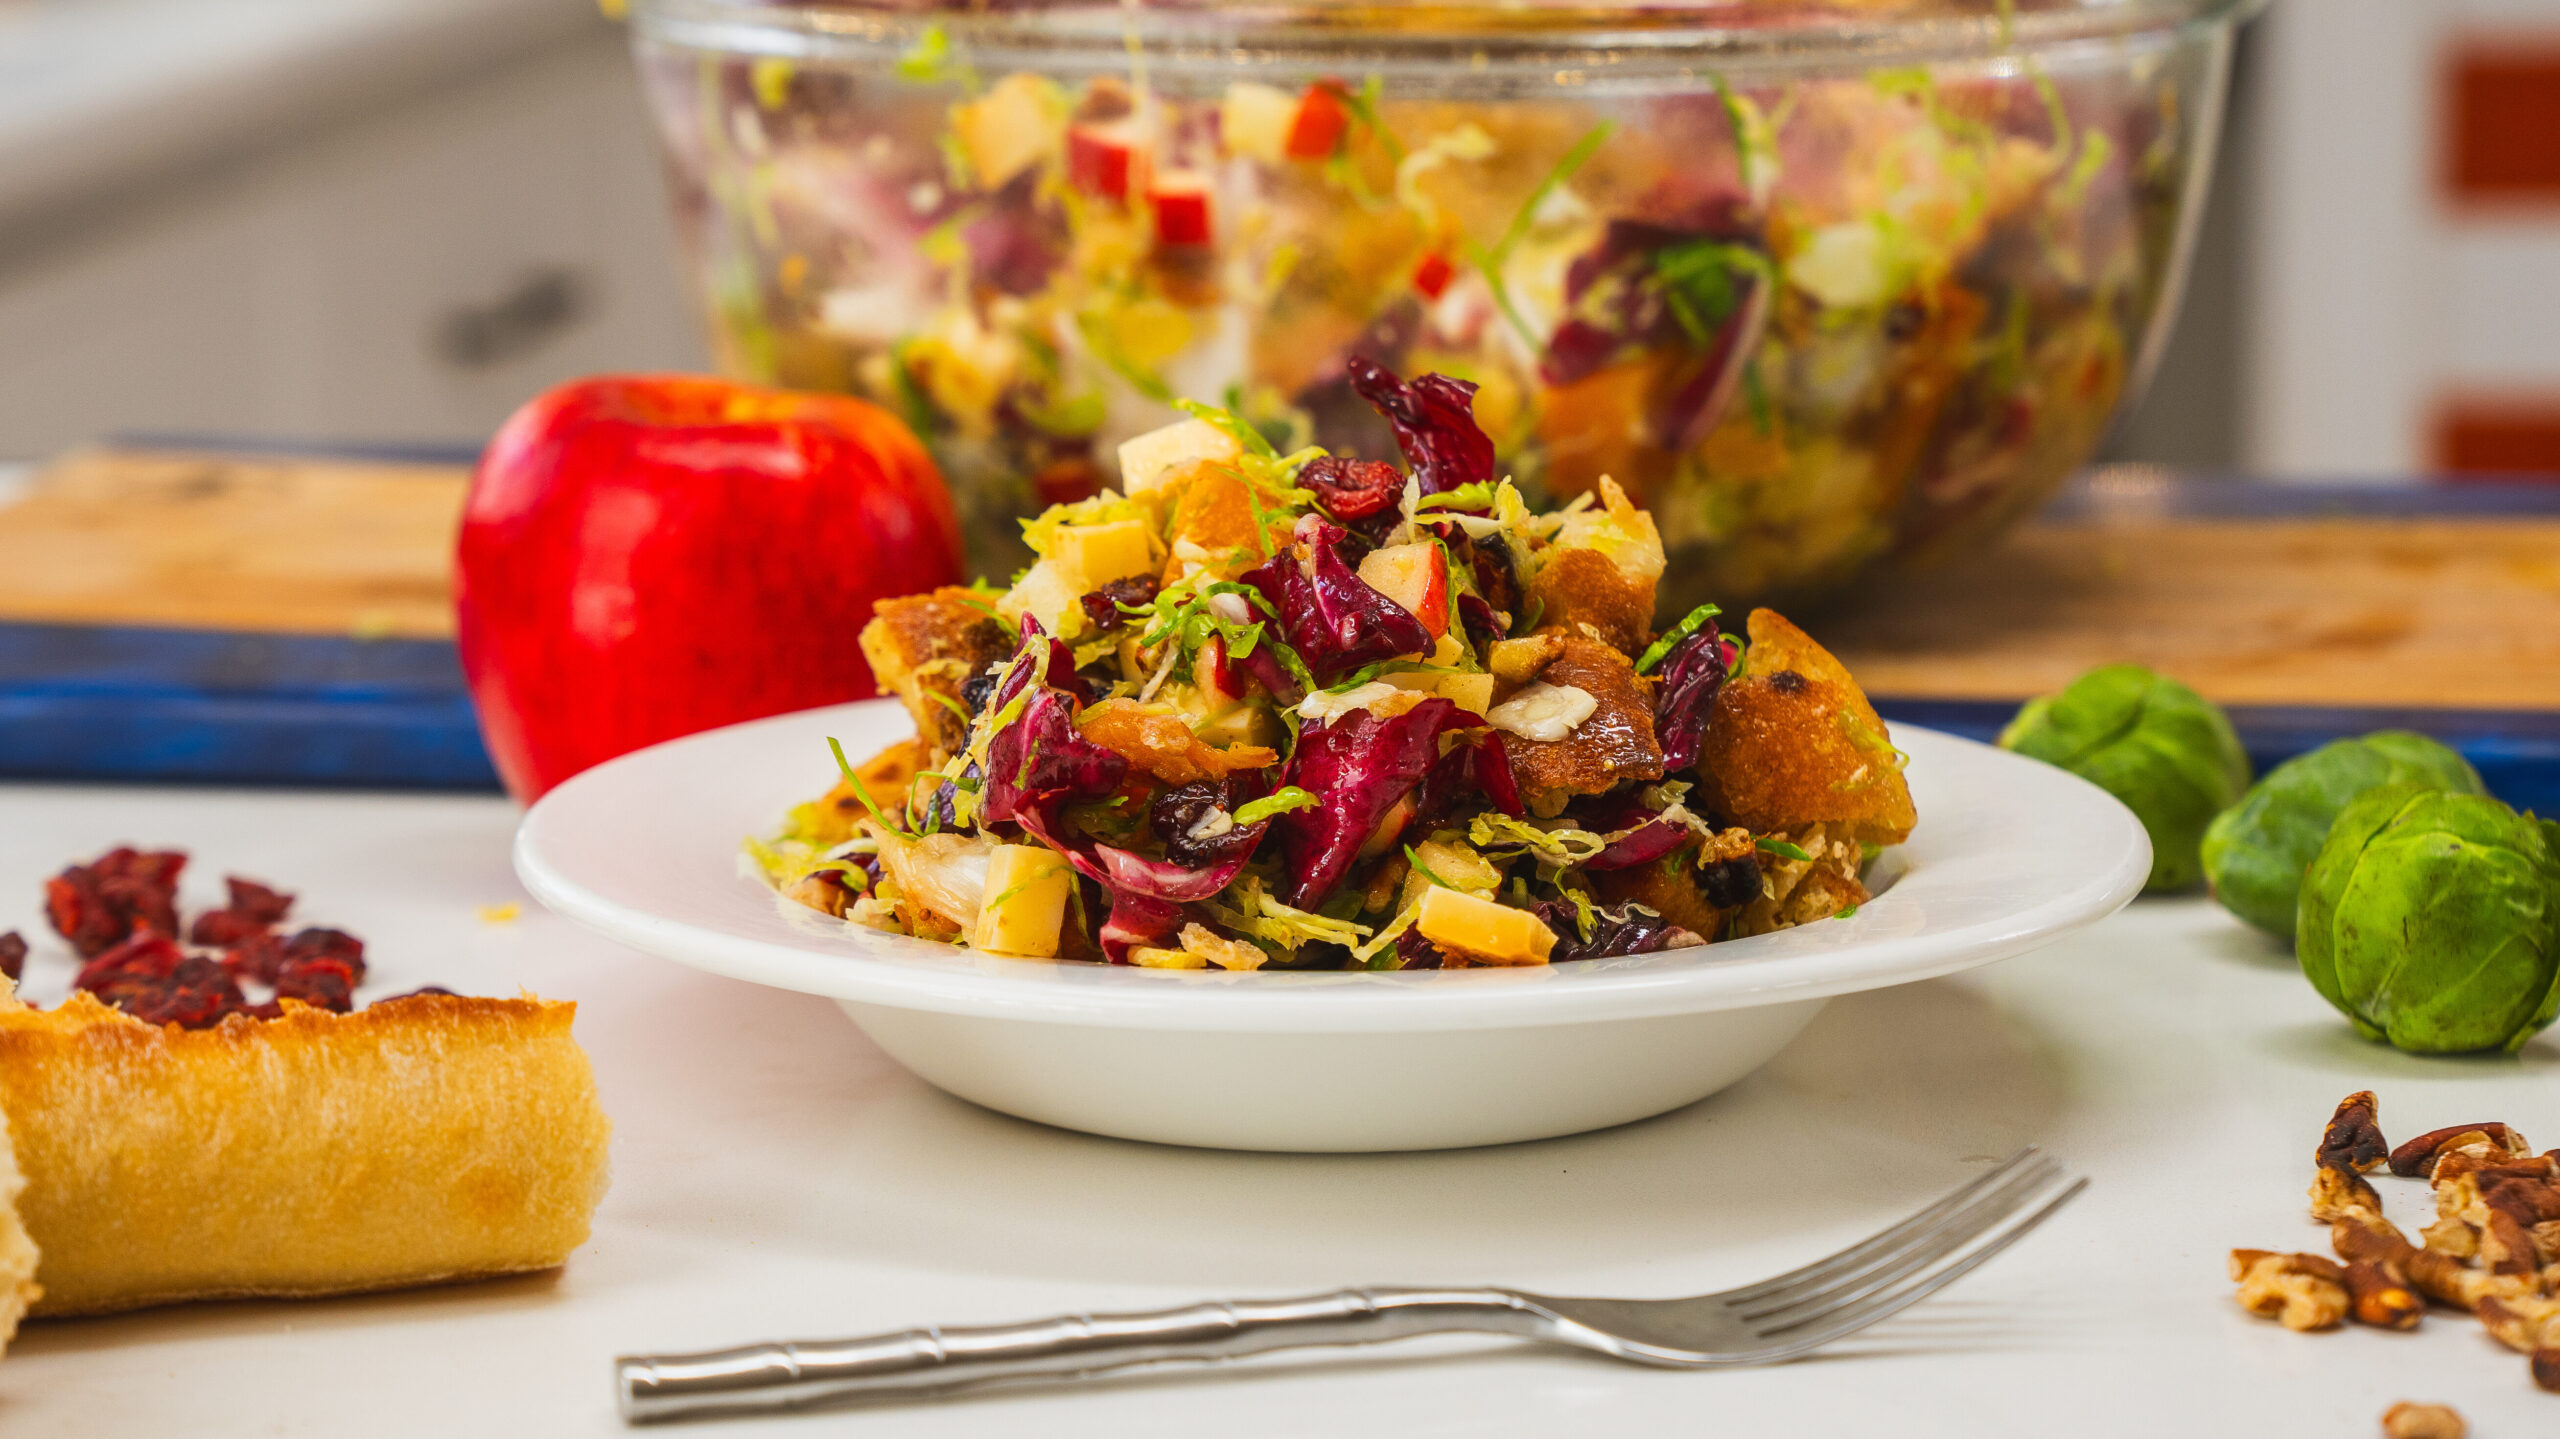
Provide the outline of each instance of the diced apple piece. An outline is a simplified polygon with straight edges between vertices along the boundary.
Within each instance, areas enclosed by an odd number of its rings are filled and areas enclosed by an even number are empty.
[[[1437,692],[1452,701],[1461,710],[1480,717],[1488,714],[1493,706],[1494,678],[1490,673],[1467,673],[1437,676]]]
[[[1454,267],[1444,252],[1434,251],[1425,255],[1414,272],[1412,283],[1415,290],[1426,300],[1437,300],[1445,293],[1455,274]]]
[[[1133,518],[1097,524],[1061,527],[1049,543],[1047,561],[1079,598],[1114,580],[1153,572],[1156,566],[1149,529],[1143,520]]]
[[[1169,247],[1198,247],[1212,243],[1212,209],[1208,178],[1196,170],[1167,170],[1154,178],[1147,191],[1158,245]]]
[[[1349,122],[1349,113],[1340,81],[1318,81],[1303,92],[1294,111],[1284,146],[1288,158],[1304,161],[1321,161],[1332,156]]]
[[[1134,115],[1110,121],[1071,125],[1065,137],[1069,182],[1084,193],[1122,202],[1145,188],[1149,159],[1148,135],[1140,118]]]
[[[1086,626],[1080,600],[1086,589],[1079,588],[1049,559],[1037,561],[996,604],[997,618],[1011,630],[1018,631],[1021,615],[1032,614],[1045,632],[1059,639],[1074,639]]]
[[[1123,492],[1133,499],[1159,485],[1175,473],[1199,461],[1232,463],[1242,458],[1242,448],[1234,438],[1217,427],[1199,419],[1187,419],[1134,437],[1120,444],[1118,452],[1123,478]]]
[[[1064,107],[1053,81],[1019,71],[1004,78],[977,99],[954,106],[951,116],[952,129],[980,189],[995,190],[1057,150]]]
[[[1415,922],[1417,931],[1432,942],[1460,952],[1481,963],[1497,965],[1533,965],[1546,963],[1557,939],[1555,933],[1531,913],[1454,889],[1433,886],[1423,894]]]
[[[971,942],[975,948],[991,952],[1037,957],[1054,957],[1059,951],[1062,925],[1072,883],[1072,873],[1063,857],[1043,845],[997,845],[989,858],[986,888],[987,898],[979,913]]]
[[[1634,506],[1617,484],[1605,478],[1599,484],[1599,503],[1565,517],[1553,544],[1556,549],[1585,548],[1595,550],[1631,578],[1646,581],[1658,581],[1667,566],[1664,548],[1652,515]]]
[[[1361,560],[1358,573],[1364,582],[1419,618],[1436,643],[1447,632],[1449,612],[1449,577],[1445,552],[1436,543],[1422,542],[1376,548]]]
[[[1279,164],[1286,158],[1288,143],[1300,105],[1299,99],[1273,87],[1245,81],[1229,87],[1220,109],[1220,137],[1228,153],[1269,164]]]

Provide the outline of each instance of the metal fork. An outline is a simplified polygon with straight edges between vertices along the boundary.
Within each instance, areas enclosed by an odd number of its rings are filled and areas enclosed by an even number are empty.
[[[1550,1297],[1506,1289],[1370,1287],[1300,1298],[1209,1303],[1153,1312],[1070,1316],[1002,1326],[928,1328],[843,1340],[771,1343],[697,1354],[624,1356],[615,1360],[619,1407],[629,1422],[792,1408],[830,1401],[913,1398],[996,1381],[1076,1378],[1106,1370],[1163,1362],[1225,1360],[1282,1348],[1362,1344],[1449,1332],[1494,1333],[1581,1347],[1620,1359],[1669,1367],[1719,1367],[1785,1360],[1861,1330],[1942,1289],[2016,1242],[2087,1186],[2031,1147],[1903,1221],[1832,1255],[1763,1282],[1702,1296],[1659,1300]]]

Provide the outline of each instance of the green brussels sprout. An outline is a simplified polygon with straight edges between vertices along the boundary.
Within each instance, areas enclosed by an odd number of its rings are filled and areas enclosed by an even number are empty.
[[[2366,1036],[2418,1054],[2518,1048],[2560,1013],[2560,826],[2516,812],[2491,797],[2395,784],[2370,791],[2343,808],[2304,878],[2297,924],[2297,955],[2307,979]]]
[[[2204,833],[2201,854],[2204,874],[2214,896],[2235,916],[2282,939],[2293,938],[2302,878],[2339,812],[2357,796],[2386,784],[2408,783],[2468,794],[2486,793],[2478,774],[2458,753],[2423,735],[2388,729],[2358,738],[2337,740],[2283,762],[2263,776],[2236,805],[2218,815]]]
[[[2200,877],[2200,839],[2212,818],[2239,798],[2251,778],[2247,757],[2223,712],[2188,687],[2139,666],[2119,665],[2090,670],[2057,694],[2029,701],[1998,738],[2001,747],[2059,766],[2107,790],[2132,810],[2149,835],[2154,855],[2145,892],[2176,890],[2192,885]]]

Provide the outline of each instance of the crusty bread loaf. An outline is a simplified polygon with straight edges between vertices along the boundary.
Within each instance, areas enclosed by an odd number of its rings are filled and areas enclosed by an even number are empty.
[[[208,1030],[150,1026],[77,993],[55,1010],[26,1009],[0,997],[0,1097],[25,1183],[16,1208],[40,1253],[38,1316],[105,1312],[189,1299],[359,1292],[552,1268],[583,1242],[605,1186],[608,1130],[587,1059],[570,1035],[574,1004],[429,994],[392,999],[346,1015],[294,1005],[278,1020],[233,1017]],[[0,1282],[8,1276],[5,1236],[0,1236]]]
[[[19,1322],[41,1292],[35,1280],[39,1257],[14,1204],[24,1185],[6,1123],[0,1121],[0,1353],[4,1351]],[[11,1004],[12,983],[0,975],[0,1005]]]

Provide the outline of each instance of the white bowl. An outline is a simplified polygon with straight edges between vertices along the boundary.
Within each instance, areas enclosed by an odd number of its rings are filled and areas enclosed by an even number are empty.
[[[2110,795],[2058,769],[1914,726],[1897,728],[1921,822],[1910,842],[1880,858],[1869,882],[1883,891],[1851,917],[1684,951],[1534,968],[1376,973],[1170,971],[1004,958],[854,927],[785,901],[740,869],[739,843],[833,783],[828,735],[859,756],[911,732],[902,709],[886,699],[798,713],[694,735],[624,756],[569,780],[533,807],[517,835],[516,868],[532,892],[553,910],[631,947],[723,975],[833,998],[888,1054],[948,1093],[1022,1117],[1090,1132],[1177,1144],[1293,1152],[1453,1148],[1554,1136],[1629,1122],[1692,1103],[1742,1078],[1781,1050],[1833,995],[1910,983],[2017,954],[2111,914],[2138,892],[2151,862],[2144,830]]]

